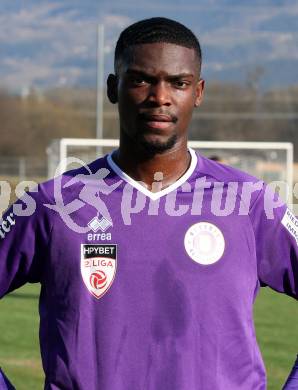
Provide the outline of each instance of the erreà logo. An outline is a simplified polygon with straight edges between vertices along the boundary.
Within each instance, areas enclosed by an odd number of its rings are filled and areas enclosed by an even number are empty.
[[[102,297],[108,290],[111,286],[115,278],[117,263],[117,245],[113,244],[109,245],[101,244],[81,244],[81,274],[85,285],[91,294],[98,299]]]
[[[11,213],[5,218],[6,219],[0,220],[0,238],[3,239],[5,238],[6,234],[10,232],[12,226],[14,226],[16,222],[15,223],[14,215],[15,214]]]

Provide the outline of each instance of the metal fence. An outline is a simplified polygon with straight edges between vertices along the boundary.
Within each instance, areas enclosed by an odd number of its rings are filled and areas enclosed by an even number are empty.
[[[35,157],[10,157],[0,156],[0,175],[3,181],[7,178],[8,181],[12,179],[17,181],[28,180],[36,180],[46,178],[47,174],[47,160]]]

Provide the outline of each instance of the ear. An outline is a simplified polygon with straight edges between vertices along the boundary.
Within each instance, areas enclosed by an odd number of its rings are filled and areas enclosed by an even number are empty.
[[[109,100],[112,104],[116,104],[118,101],[118,91],[117,93],[118,87],[118,80],[117,76],[113,74],[109,74],[107,81],[107,95]]]
[[[201,79],[197,82],[196,87],[195,95],[196,93],[195,102],[194,106],[197,107],[200,105],[203,99],[203,94],[205,83],[206,82],[202,79]]]

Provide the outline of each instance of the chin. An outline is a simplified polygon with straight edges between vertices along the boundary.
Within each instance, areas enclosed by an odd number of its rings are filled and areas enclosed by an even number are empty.
[[[177,141],[177,135],[175,134],[166,140],[154,139],[149,139],[145,137],[142,137],[139,141],[145,151],[149,154],[153,155],[162,153],[173,148]]]

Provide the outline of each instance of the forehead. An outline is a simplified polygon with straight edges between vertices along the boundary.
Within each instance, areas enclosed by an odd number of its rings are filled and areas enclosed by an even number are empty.
[[[133,46],[128,49],[123,53],[123,57],[121,61],[121,70],[125,72],[129,69],[133,69],[143,71],[154,75],[163,73],[168,75],[173,74],[180,74],[184,73],[199,74],[199,62],[195,50],[186,47],[168,43],[151,43],[149,44],[141,44]]]

